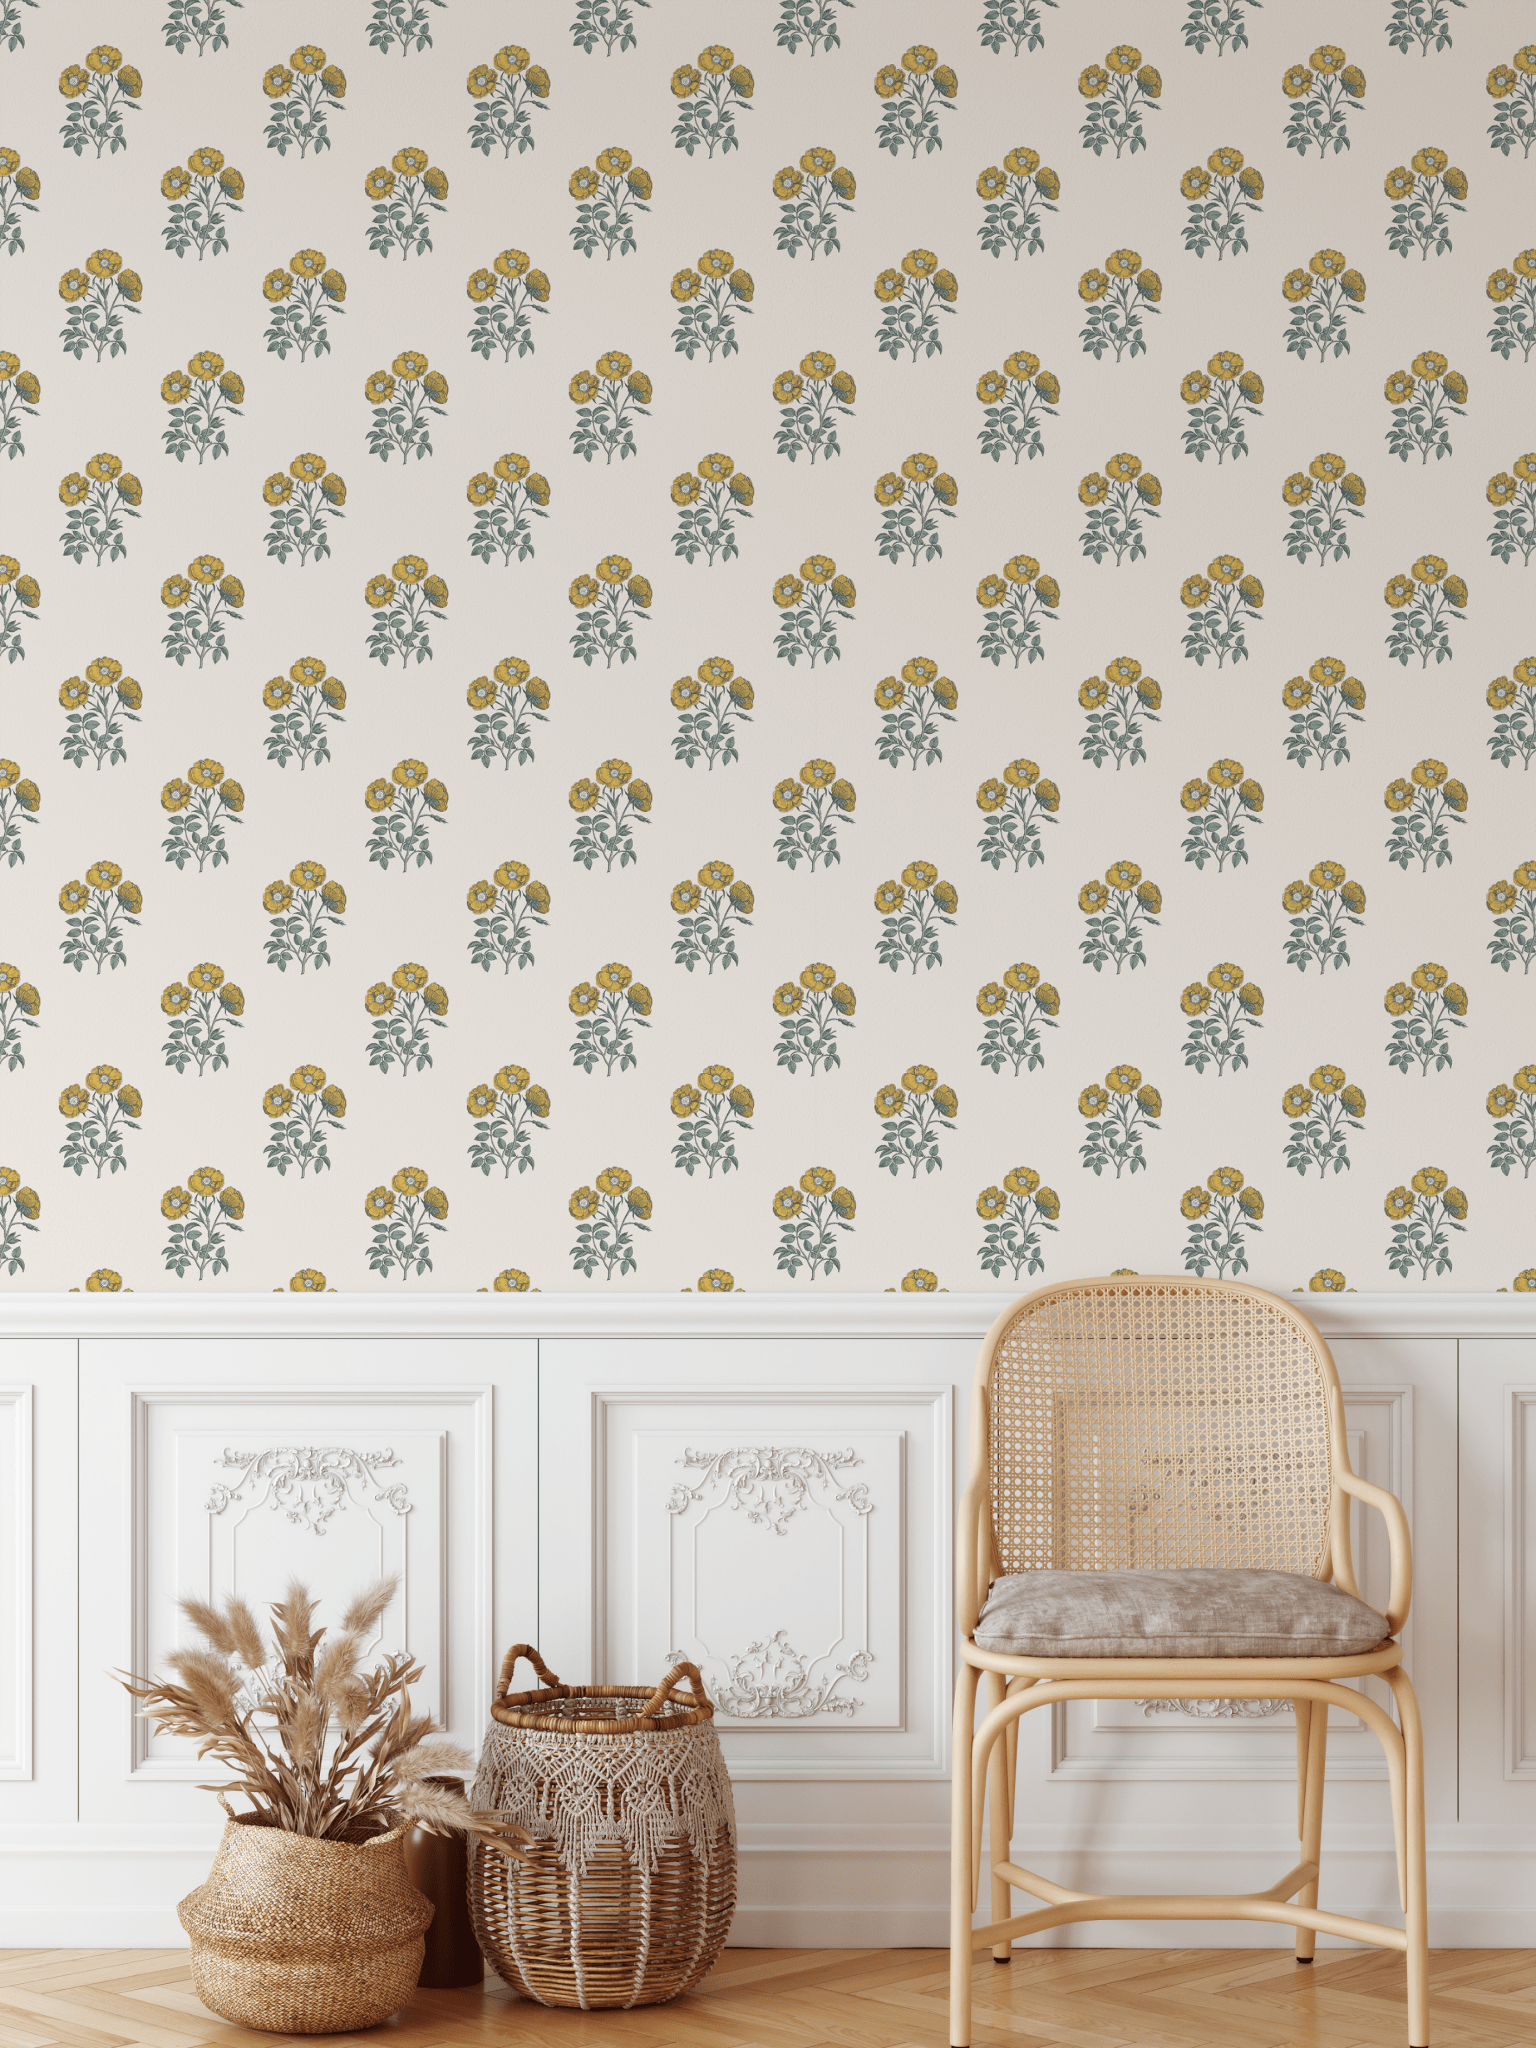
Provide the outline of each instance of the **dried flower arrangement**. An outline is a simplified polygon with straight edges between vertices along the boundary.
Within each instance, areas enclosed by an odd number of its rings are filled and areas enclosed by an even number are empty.
[[[469,1752],[435,1735],[431,1716],[411,1714],[408,1688],[425,1669],[407,1652],[391,1652],[366,1672],[360,1662],[367,1639],[393,1597],[398,1581],[391,1576],[358,1593],[343,1614],[339,1632],[310,1626],[318,1603],[297,1579],[271,1608],[275,1652],[269,1648],[249,1604],[234,1594],[225,1598],[222,1610],[192,1597],[178,1604],[210,1647],[176,1649],[165,1660],[181,1682],[117,1675],[129,1693],[146,1702],[140,1713],[166,1733],[197,1739],[199,1759],[212,1755],[231,1768],[233,1782],[210,1785],[228,1815],[309,1838],[357,1843],[408,1822],[435,1833],[469,1832],[515,1856],[509,1836],[528,1839],[508,1822],[472,1812],[462,1792],[433,1781],[471,1768]],[[237,1815],[225,1795],[231,1791],[246,1795],[251,1811]]]

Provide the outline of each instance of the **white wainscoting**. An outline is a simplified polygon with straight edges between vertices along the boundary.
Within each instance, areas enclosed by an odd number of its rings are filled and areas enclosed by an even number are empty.
[[[0,1303],[0,1936],[18,1946],[179,1943],[175,1901],[203,1878],[221,1819],[187,1746],[149,1734],[111,1672],[149,1668],[180,1639],[179,1594],[270,1599],[298,1572],[327,1604],[386,1569],[402,1581],[378,1647],[410,1646],[427,1668],[418,1697],[474,1748],[504,1647],[528,1639],[565,1678],[652,1682],[682,1653],[705,1670],[736,1792],[743,1844],[738,1944],[936,1944],[944,1942],[953,1632],[951,1530],[977,1344],[1006,1296],[193,1296],[14,1296]],[[1355,1467],[1402,1498],[1415,1535],[1415,1605],[1405,1648],[1427,1721],[1432,1940],[1441,1945],[1536,1946],[1536,1308],[1517,1297],[1395,1294],[1306,1299],[1338,1359]],[[1294,1859],[1294,1733],[1290,1710],[1200,1714],[1121,1703],[1081,1703],[1023,1723],[1015,1854],[1068,1884],[1096,1890],[1259,1888]],[[1393,1916],[1396,1888],[1380,1751],[1356,1717],[1336,1712],[1330,1734],[1323,1890],[1339,1911]],[[1057,1930],[1057,1942],[1256,1945],[1284,1930],[1146,1923]],[[1368,1597],[1387,1583],[1382,1527],[1356,1508],[1356,1559]]]

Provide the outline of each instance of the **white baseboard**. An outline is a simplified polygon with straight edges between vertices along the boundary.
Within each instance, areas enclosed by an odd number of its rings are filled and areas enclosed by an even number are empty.
[[[739,1906],[729,1941],[736,1948],[945,1948],[948,1939],[946,1831],[936,1824],[850,1826],[745,1823],[742,1832]],[[206,1829],[130,1829],[61,1826],[13,1828],[0,1838],[0,1937],[9,1948],[185,1948],[175,1903],[206,1877],[214,1841]],[[1435,1947],[1536,1949],[1536,1846],[1521,1828],[1436,1827],[1429,1848],[1430,1940]],[[1277,1840],[1228,1847],[1197,1826],[1151,1831],[1162,1835],[1160,1889],[1217,1887],[1240,1892],[1268,1881],[1291,1849]],[[1159,1948],[1289,1948],[1290,1930],[1255,1923],[1105,1922],[1076,1924],[1033,1937],[1028,1946]],[[1324,1847],[1326,1905],[1336,1911],[1399,1926],[1393,1856],[1378,1832],[1342,1827]],[[1091,1839],[1114,1831],[1038,1829],[1030,1859],[1063,1870],[1063,1880],[1086,1890],[1140,1889],[1148,1874],[1140,1844]]]
[[[791,1907],[743,1906],[738,1910],[727,1945],[740,1948],[945,1948],[948,1938],[946,1915],[937,1907],[854,1906],[842,1903]],[[55,1905],[36,1909],[7,1906],[0,1914],[6,1946],[24,1949],[178,1949],[189,1945],[173,1908],[145,1909]],[[1019,1947],[1212,1948],[1290,1948],[1288,1930],[1256,1923],[1088,1923],[1054,1930]],[[1489,1907],[1430,1910],[1430,1944],[1437,1949],[1536,1949],[1536,1909]],[[1318,1947],[1346,1947],[1329,1936],[1318,1936]],[[1370,1918],[1365,1908],[1338,1907]]]

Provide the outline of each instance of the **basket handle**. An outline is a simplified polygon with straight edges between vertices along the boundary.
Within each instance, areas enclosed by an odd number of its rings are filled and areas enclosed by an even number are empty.
[[[568,1697],[570,1691],[547,1666],[535,1646],[527,1643],[517,1643],[510,1647],[503,1658],[493,1701],[499,1701],[508,1693],[516,1663],[525,1658],[532,1666],[545,1687],[552,1690],[558,1697]]]
[[[713,1709],[697,1666],[685,1660],[676,1664],[659,1683],[655,1691],[639,1710],[641,1718],[654,1716],[667,1701],[686,1704],[696,1709],[707,1709],[712,1713]],[[687,1700],[675,1683],[681,1678],[687,1678],[692,1697]]]

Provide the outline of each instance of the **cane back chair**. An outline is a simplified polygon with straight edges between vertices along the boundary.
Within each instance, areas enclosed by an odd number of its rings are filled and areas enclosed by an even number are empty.
[[[1236,1919],[1292,1924],[1297,1962],[1311,1962],[1318,1930],[1406,1953],[1409,2048],[1429,2043],[1422,1727],[1398,1640],[1411,1598],[1411,1540],[1401,1503],[1350,1470],[1342,1395],[1329,1347],[1306,1317],[1283,1300],[1239,1283],[1182,1276],[1088,1280],[1041,1288],[1003,1310],[982,1344],[973,1394],[970,1476],[958,1512],[955,1577],[962,1658],[956,1686],[953,1790],[950,2043],[970,2044],[971,1959],[981,1948],[1007,1963],[1013,1939],[1081,1920]],[[1299,1863],[1265,1891],[1250,1894],[1094,1895],[1076,1893],[1011,1862],[1019,1719],[1033,1709],[1084,1698],[1245,1698],[1288,1697],[1296,1714]],[[1130,1654],[1075,1654],[1033,1655],[982,1646],[999,1599],[1017,1616],[1050,1587],[1076,1598],[1076,1574],[1125,1574],[1082,1585],[1099,1622],[1123,1586],[1160,1598],[1182,1573],[1195,1601],[1224,1593],[1228,1616],[1257,1583],[1234,1572],[1290,1575],[1267,1583],[1310,1607],[1349,1610],[1374,1646],[1348,1654],[1173,1656],[1133,1647]],[[1328,1707],[1359,1715],[1386,1751],[1404,1931],[1317,1909]],[[1349,1499],[1378,1508],[1387,1523],[1392,1577],[1385,1616],[1359,1605],[1350,1549]],[[976,1927],[984,1807],[991,1827],[990,1924]],[[1340,1682],[1370,1673],[1391,1687],[1397,1715]],[[1012,1914],[1012,1890],[1042,1901],[1038,1909]]]

